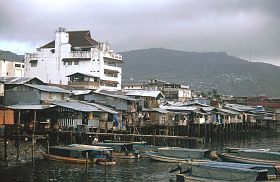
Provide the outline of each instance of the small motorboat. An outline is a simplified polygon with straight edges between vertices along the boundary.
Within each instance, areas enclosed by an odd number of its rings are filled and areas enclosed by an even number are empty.
[[[115,158],[126,159],[136,159],[140,158],[140,154],[139,151],[134,148],[134,146],[133,142],[115,142],[109,141],[111,142],[105,141],[107,142],[94,143],[93,146],[96,146],[109,147],[113,149],[113,154]]]
[[[228,182],[232,181],[246,182],[265,181],[269,180],[276,179],[278,172],[273,166],[269,165],[241,164],[243,163],[220,162],[211,161],[204,163],[183,163],[179,165],[180,172],[176,174],[176,181],[179,182],[191,181],[208,182],[208,181],[215,182],[220,182],[224,181]]]
[[[93,163],[105,165],[113,165],[116,163],[113,158],[112,153],[113,149],[109,147],[95,146],[88,145],[72,144],[73,145],[63,146],[55,146],[49,147],[49,152],[47,152],[43,153],[43,157],[50,160],[63,161],[75,163],[79,163],[83,164],[88,163]]]
[[[222,161],[233,162],[243,163],[258,164],[265,164],[269,165],[280,166],[280,152],[275,152],[271,151],[268,149],[230,149],[226,148],[225,152],[219,153],[218,151],[217,154],[222,160]]]
[[[179,163],[189,161],[209,161],[205,159],[210,151],[207,149],[192,149],[177,147],[161,147],[156,150],[151,152],[147,152],[146,155],[152,159],[157,161],[175,163]]]

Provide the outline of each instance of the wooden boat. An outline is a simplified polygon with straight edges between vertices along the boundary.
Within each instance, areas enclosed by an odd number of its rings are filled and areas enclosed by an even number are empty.
[[[113,149],[113,154],[115,158],[128,159],[136,159],[140,157],[139,151],[135,149],[132,142],[104,142],[100,143],[95,143],[92,145],[97,146],[109,147]]]
[[[147,152],[146,155],[151,159],[156,161],[172,163],[182,163],[187,162],[185,163],[194,162],[207,162],[208,160],[199,159],[185,158],[178,158],[162,155],[164,154],[160,154],[156,152]]]
[[[151,152],[147,152],[146,155],[150,157],[152,159],[158,161],[164,162],[177,163],[189,161],[209,161],[204,159],[206,159],[206,154],[211,151],[205,149],[191,149],[176,147],[161,147],[156,150],[157,151]]]
[[[204,182],[208,181],[217,182],[228,181],[253,182],[261,180],[261,181],[265,181],[269,180],[276,179],[276,172],[274,167],[270,165],[263,165],[245,164],[225,162],[216,162],[213,161],[205,163],[197,163],[187,164],[186,170],[176,174],[176,182],[195,181]]]
[[[113,149],[108,147],[86,145],[72,144],[74,145],[64,146],[54,146],[49,148],[49,153],[47,153],[47,152],[43,154],[43,157],[47,159],[59,161],[64,161],[68,162],[85,164],[86,162],[89,163],[93,163],[105,165],[113,165],[116,163],[113,159],[112,154]]]
[[[217,153],[217,154],[223,161],[234,162],[244,163],[257,164],[264,164],[271,165],[280,166],[280,152],[273,152],[266,149],[241,149],[237,150],[232,150],[229,152],[221,153]]]

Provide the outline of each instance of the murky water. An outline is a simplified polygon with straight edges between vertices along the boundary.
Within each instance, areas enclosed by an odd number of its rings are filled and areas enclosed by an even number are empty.
[[[22,182],[43,182],[48,181],[78,182],[101,181],[111,182],[136,181],[171,181],[175,180],[174,174],[170,174],[168,171],[177,165],[173,164],[151,161],[147,159],[131,160],[119,160],[115,166],[89,165],[88,171],[87,173],[84,165],[72,164],[61,162],[57,162],[42,160],[37,160],[34,166],[29,163],[15,165],[8,167],[0,167],[0,181],[7,182],[11,181]],[[229,140],[223,140],[211,143],[210,147],[214,149],[219,149],[226,146],[236,147],[259,148],[270,148],[275,151],[280,151],[280,135],[271,135],[267,133],[263,133],[252,137],[239,137]]]

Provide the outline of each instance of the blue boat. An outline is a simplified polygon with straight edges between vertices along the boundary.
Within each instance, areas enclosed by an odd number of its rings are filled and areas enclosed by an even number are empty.
[[[88,145],[72,144],[73,145],[63,146],[54,146],[49,148],[49,151],[43,154],[43,157],[47,159],[59,161],[63,161],[75,163],[93,163],[105,165],[113,165],[116,163],[112,157],[112,153],[113,149],[108,147],[101,147]]]
[[[269,180],[276,179],[276,175],[278,173],[273,166],[269,165],[264,165],[244,164],[238,163],[222,162],[218,162],[212,161],[205,163],[194,163],[190,164],[182,163],[180,166],[181,172],[176,174],[176,178],[177,182],[194,181],[204,182],[209,181],[216,182],[220,182],[224,181],[229,182],[237,181],[242,182],[253,182],[261,180],[261,181],[265,181]]]
[[[95,143],[94,142],[93,146],[98,146],[109,147],[113,149],[113,154],[115,158],[128,159],[136,159],[140,157],[139,151],[134,148],[134,146],[133,142],[112,142],[105,141],[107,142]]]

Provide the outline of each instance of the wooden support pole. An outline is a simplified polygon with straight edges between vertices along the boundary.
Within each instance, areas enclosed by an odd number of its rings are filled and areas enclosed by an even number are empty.
[[[16,161],[20,160],[19,159],[19,154],[20,140],[19,136],[20,134],[20,121],[21,113],[19,110],[18,116],[17,127],[17,131],[16,146],[17,152],[16,157]]]
[[[3,117],[4,131],[4,159],[7,163],[7,127],[5,121],[5,111],[3,108]]]
[[[47,149],[48,161],[49,159],[49,136],[48,133],[46,138],[47,140]]]
[[[34,164],[34,151],[35,137],[34,139],[35,135],[34,137],[35,132],[35,128],[36,114],[36,110],[34,110],[34,118],[33,125],[32,140],[32,164]]]
[[[86,172],[88,172],[88,152],[86,152]]]

